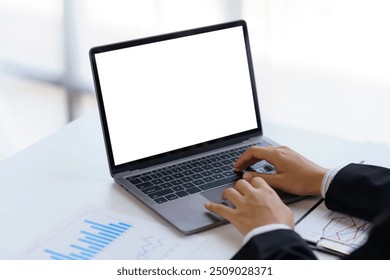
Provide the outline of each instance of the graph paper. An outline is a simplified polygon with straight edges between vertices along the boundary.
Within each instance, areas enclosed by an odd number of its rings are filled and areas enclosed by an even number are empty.
[[[183,236],[164,226],[159,224],[150,222],[109,210],[92,207],[86,207],[74,215],[43,236],[20,256],[24,259],[78,260],[105,259],[131,259],[135,260],[154,259],[188,259],[203,244],[206,239],[197,235],[189,236]]]
[[[345,214],[332,211],[326,208],[325,203],[322,202],[302,220],[296,225],[296,231],[306,240],[317,245],[317,246],[346,255],[350,254],[354,250],[362,245],[367,239],[369,231],[371,227],[371,222]]]

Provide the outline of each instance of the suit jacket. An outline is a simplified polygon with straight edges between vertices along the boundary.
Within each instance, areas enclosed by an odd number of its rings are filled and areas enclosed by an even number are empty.
[[[350,164],[339,171],[332,181],[326,194],[325,203],[328,208],[332,210],[346,213],[361,218],[370,220],[374,223],[366,243],[349,255],[346,259],[390,259],[390,169],[375,166],[355,164]],[[255,236],[242,247],[233,257],[233,259],[317,259],[306,243],[298,234],[291,230],[277,230]]]

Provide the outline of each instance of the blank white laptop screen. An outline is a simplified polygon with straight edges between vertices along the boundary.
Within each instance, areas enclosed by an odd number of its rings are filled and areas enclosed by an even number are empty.
[[[222,30],[121,49],[97,54],[96,60],[115,165],[133,161],[174,150],[257,128],[257,123],[242,27],[235,27]]]

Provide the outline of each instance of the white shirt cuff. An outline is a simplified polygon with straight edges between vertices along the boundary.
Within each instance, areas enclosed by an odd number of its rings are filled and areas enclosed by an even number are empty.
[[[328,169],[324,177],[323,178],[321,185],[321,195],[324,199],[326,194],[326,193],[333,179],[340,170],[346,166],[344,165],[334,168],[330,169]]]
[[[248,233],[244,238],[243,241],[243,245],[245,245],[250,239],[256,235],[272,231],[280,229],[286,229],[290,230],[292,229],[288,226],[284,224],[269,224],[267,225],[266,225],[255,228]]]

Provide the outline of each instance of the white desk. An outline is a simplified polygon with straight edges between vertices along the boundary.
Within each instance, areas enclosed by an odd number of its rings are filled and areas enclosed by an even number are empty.
[[[123,213],[163,224],[175,232],[167,223],[116,184],[109,175],[100,125],[97,112],[93,112],[61,129],[48,137],[0,163],[0,259],[10,259],[33,243],[36,239],[82,207],[87,204],[112,209]],[[390,149],[387,145],[361,144],[337,139],[286,127],[265,123],[264,130],[268,136],[279,142],[289,146],[313,160],[327,167],[349,162],[364,160],[370,162],[390,166]],[[231,224],[200,233],[208,239],[193,257],[195,259],[228,259],[240,248],[242,237]],[[291,205],[297,219],[319,199],[312,198]]]

